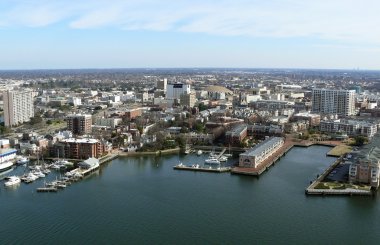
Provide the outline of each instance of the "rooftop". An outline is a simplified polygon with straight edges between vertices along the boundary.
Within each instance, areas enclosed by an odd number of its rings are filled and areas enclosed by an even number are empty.
[[[276,143],[283,138],[279,137],[272,137],[259,144],[252,148],[248,150],[244,153],[241,154],[245,155],[250,156],[255,156],[260,154],[266,149]]]
[[[64,139],[61,141],[59,142],[68,143],[97,143],[100,141],[96,139],[91,139],[87,138],[83,139],[70,138],[68,139]]]

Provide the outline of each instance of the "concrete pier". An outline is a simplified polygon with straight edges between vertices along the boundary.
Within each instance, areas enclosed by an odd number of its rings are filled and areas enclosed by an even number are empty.
[[[254,176],[258,176],[260,175],[277,161],[284,155],[295,145],[288,141],[285,141],[284,145],[275,152],[269,157],[261,163],[258,167],[254,168],[240,167],[235,167],[231,169],[231,173],[233,174],[246,175]]]

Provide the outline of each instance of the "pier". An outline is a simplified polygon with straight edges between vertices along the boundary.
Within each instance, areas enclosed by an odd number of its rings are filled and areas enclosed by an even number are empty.
[[[41,188],[37,188],[37,192],[57,192],[58,190],[57,188],[53,187],[39,187]]]
[[[231,173],[234,174],[243,175],[258,176],[260,175],[277,161],[289,151],[294,145],[293,143],[289,141],[285,141],[285,143],[279,149],[266,159],[258,166],[256,168],[242,167],[235,167],[231,169]]]
[[[178,170],[192,171],[205,172],[222,173],[226,172],[230,172],[231,171],[231,167],[225,167],[213,168],[199,167],[185,166],[177,166],[179,165],[175,166],[174,165],[173,169]]]

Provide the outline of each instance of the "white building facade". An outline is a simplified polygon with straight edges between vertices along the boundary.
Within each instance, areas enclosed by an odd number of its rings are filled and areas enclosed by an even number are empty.
[[[355,90],[340,90],[318,89],[313,89],[312,98],[312,112],[317,113],[332,114],[336,114],[342,116],[347,116],[354,115],[355,111]]]
[[[188,94],[192,91],[191,90],[190,84],[179,83],[175,83],[173,84],[168,84],[167,87],[166,95],[166,99],[180,99],[181,95],[184,94]]]
[[[4,120],[5,126],[9,127],[26,122],[30,121],[30,118],[34,117],[34,109],[33,92],[29,90],[21,91],[16,90],[12,91],[8,91],[3,92],[4,110]]]

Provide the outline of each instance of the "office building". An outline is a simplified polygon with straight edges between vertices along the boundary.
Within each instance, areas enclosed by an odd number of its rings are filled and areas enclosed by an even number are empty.
[[[19,91],[14,90],[12,91],[8,90],[3,93],[4,109],[4,122],[5,126],[10,127],[30,121],[30,118],[34,117],[34,109],[33,92],[29,90]]]
[[[355,113],[355,90],[340,90],[318,89],[313,89],[312,98],[312,112],[315,113],[332,114],[336,114],[342,116],[349,116]]]
[[[91,133],[92,129],[91,127],[92,125],[92,117],[91,115],[87,115],[76,114],[72,115],[69,115],[67,118],[67,129],[73,133],[74,134],[79,135],[83,134],[87,134]]]
[[[180,99],[180,96],[183,94],[189,94],[190,92],[190,86],[189,84],[179,83],[176,83],[172,84],[168,84],[167,86],[166,99]]]

